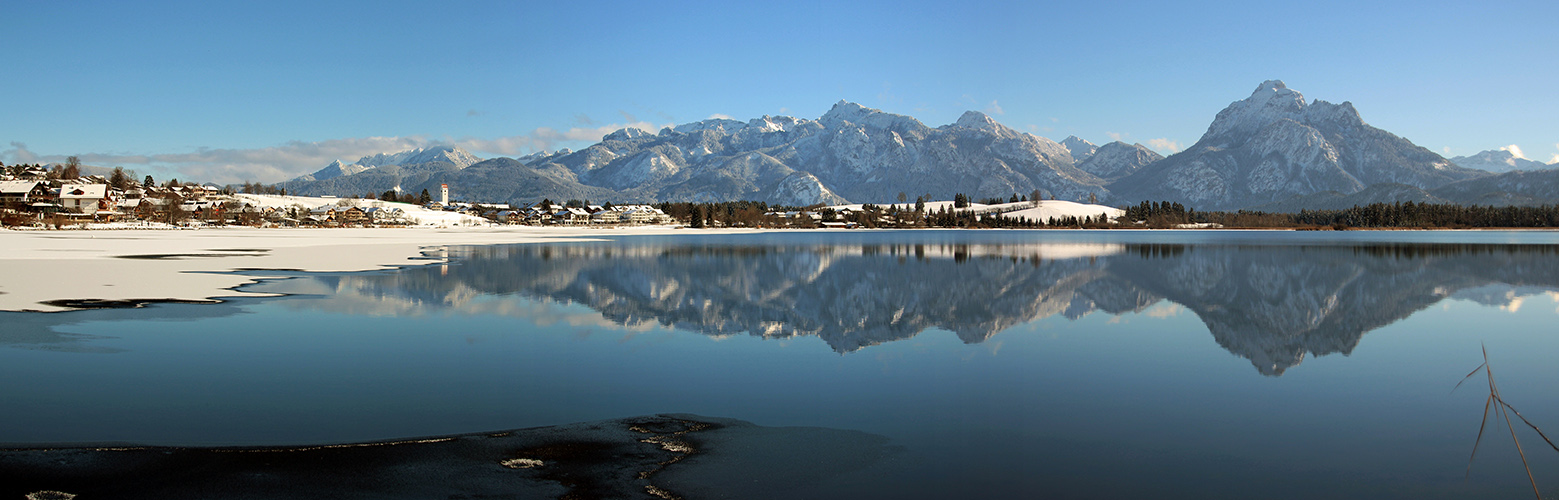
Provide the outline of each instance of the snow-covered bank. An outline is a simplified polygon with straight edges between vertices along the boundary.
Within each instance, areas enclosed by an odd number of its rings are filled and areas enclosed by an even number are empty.
[[[387,208],[397,208],[403,211],[406,219],[417,225],[432,226],[492,226],[492,222],[481,217],[453,212],[432,210],[416,204],[367,199],[244,194],[236,194],[232,196],[240,201],[259,208],[287,208],[300,207],[304,209],[311,209],[327,206],[334,206],[368,208],[380,207]]]
[[[1052,219],[1058,220],[1070,217],[1082,218],[1087,217],[1098,218],[1102,213],[1112,219],[1125,215],[1125,211],[1120,209],[1101,205],[1055,200],[1041,201],[1037,206],[1003,213],[1003,217],[1026,219],[1037,222],[1046,222]],[[1027,205],[1027,203],[1021,203],[1018,205]]]
[[[251,295],[231,289],[267,276],[264,272],[244,276],[226,272],[241,269],[278,269],[328,272],[373,270],[428,262],[424,254],[437,259],[437,248],[444,245],[490,244],[586,240],[605,235],[654,234],[684,234],[692,231],[660,226],[606,230],[598,229],[503,226],[493,227],[443,229],[424,227],[384,229],[281,229],[230,228],[191,230],[35,231],[0,231],[0,311],[56,311],[70,309],[44,302],[67,300],[96,300],[119,301],[167,300],[199,301]],[[742,230],[703,230],[697,234],[749,232]]]
[[[1113,219],[1124,215],[1125,211],[1121,209],[1103,205],[1056,200],[1042,200],[1037,202],[1024,201],[991,205],[972,203],[963,208],[955,208],[953,201],[940,201],[926,202],[924,206],[926,211],[933,212],[944,210],[953,210],[976,213],[999,213],[1006,217],[1028,219],[1037,222],[1045,222],[1050,219],[1063,219],[1069,217],[1099,217],[1102,213]],[[865,203],[825,207],[835,210],[859,211],[864,209]],[[907,210],[913,209],[915,203],[893,203],[876,205],[881,208],[896,207]]]

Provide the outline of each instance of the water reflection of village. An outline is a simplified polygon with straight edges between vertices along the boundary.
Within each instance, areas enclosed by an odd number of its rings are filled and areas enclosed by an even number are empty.
[[[817,336],[840,353],[914,336],[930,327],[951,331],[967,343],[979,343],[1014,325],[1058,315],[1074,320],[1096,311],[1114,315],[1140,312],[1167,300],[1197,314],[1220,346],[1248,360],[1263,374],[1279,375],[1308,356],[1351,352],[1365,333],[1407,317],[1448,297],[1507,307],[1528,295],[1559,289],[1559,248],[1544,246],[1397,244],[1362,246],[1214,246],[1143,244],[1019,244],[901,243],[750,245],[720,243],[690,244],[683,242],[466,247],[451,249],[457,265],[409,269],[398,273],[323,276],[279,286],[299,292],[319,292],[323,298],[296,302],[299,306],[371,314],[413,314],[433,311],[496,312],[494,308],[515,307],[507,295],[586,305],[612,324],[631,327],[658,324],[715,336],[747,334],[771,338]]]

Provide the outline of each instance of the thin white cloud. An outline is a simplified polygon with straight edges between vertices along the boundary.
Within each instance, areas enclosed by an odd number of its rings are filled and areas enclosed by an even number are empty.
[[[1130,134],[1125,134],[1114,132],[1106,132],[1106,135],[1114,141],[1123,141],[1125,137]]]
[[[1554,154],[1552,158],[1550,159],[1549,163],[1554,164],[1559,164],[1559,154]],[[1555,144],[1556,149],[1559,149],[1559,143]]]
[[[1153,149],[1157,150],[1161,152],[1166,152],[1170,154],[1177,153],[1183,149],[1182,145],[1177,141],[1170,140],[1166,138],[1156,138],[1148,140],[1148,146]]]
[[[733,116],[721,113],[714,113],[709,116],[708,119],[712,119],[733,120]]]
[[[992,115],[1004,115],[1004,109],[999,105],[997,100],[992,100],[984,109],[984,113]]]
[[[1514,144],[1499,148],[1501,150],[1511,152],[1514,158],[1519,158],[1524,159],[1526,158],[1523,153],[1520,147]]]
[[[1442,148],[1442,151],[1445,156],[1450,156],[1452,153],[1452,149],[1448,146]]]

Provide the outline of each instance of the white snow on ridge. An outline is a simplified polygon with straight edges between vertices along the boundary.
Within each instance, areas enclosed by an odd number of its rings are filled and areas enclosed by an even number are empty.
[[[967,208],[953,209],[953,201],[934,201],[925,203],[925,209],[929,212],[944,210],[954,210],[979,213],[999,213],[1005,217],[1028,219],[1037,222],[1045,222],[1052,219],[1093,217],[1097,219],[1102,213],[1112,219],[1123,216],[1124,210],[1103,205],[1054,200],[1041,200],[1037,205],[1033,202],[1019,202],[990,205],[971,203]],[[861,211],[865,204],[848,204],[825,207],[834,210]],[[896,206],[904,210],[913,210],[914,203],[886,203],[877,205],[881,210]]]
[[[287,208],[300,207],[311,209],[326,206],[355,206],[360,208],[383,207],[399,208],[404,211],[406,218],[418,225],[429,226],[492,226],[492,222],[480,217],[453,212],[433,210],[414,204],[367,199],[335,198],[247,194],[235,194],[234,197],[246,203],[261,208]]]
[[[1006,217],[1027,219],[1038,222],[1045,222],[1051,219],[1061,219],[1067,217],[1091,217],[1098,218],[1102,213],[1112,219],[1123,216],[1125,212],[1121,209],[1100,205],[1054,200],[1044,200],[1036,207],[1007,212],[1001,214]],[[1029,204],[1026,202],[1021,202],[1017,205]]]

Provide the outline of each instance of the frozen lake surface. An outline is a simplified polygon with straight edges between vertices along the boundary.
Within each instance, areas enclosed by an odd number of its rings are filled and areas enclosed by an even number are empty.
[[[674,412],[736,418],[767,426],[827,427],[885,435],[904,450],[889,461],[824,477],[787,495],[796,497],[1337,498],[1508,498],[1532,493],[1507,431],[1491,423],[1468,481],[1463,480],[1488,388],[1481,377],[1452,393],[1452,387],[1483,360],[1479,345],[1486,345],[1504,398],[1552,436],[1559,431],[1559,362],[1559,232],[862,231],[610,237],[605,241],[448,247],[446,263],[358,273],[288,273],[242,289],[281,297],[248,296],[216,304],[172,304],[54,313],[0,312],[0,443],[131,443],[165,445],[283,445],[351,442],[486,431]],[[1528,430],[1517,429],[1544,494],[1559,496],[1559,456]]]

